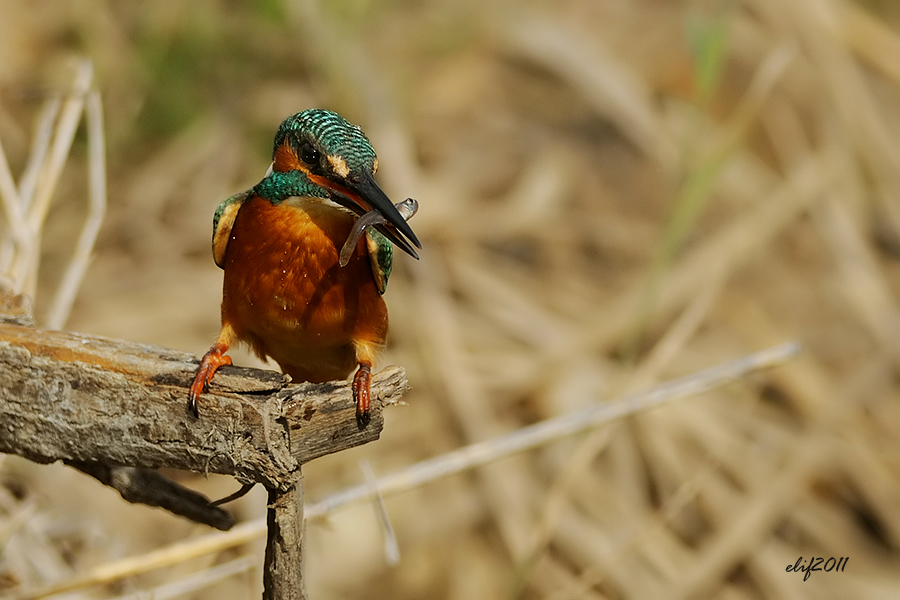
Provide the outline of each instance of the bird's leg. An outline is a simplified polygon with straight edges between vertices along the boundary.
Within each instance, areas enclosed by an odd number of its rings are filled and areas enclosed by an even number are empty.
[[[354,400],[356,403],[356,416],[358,427],[363,430],[370,421],[369,406],[370,408],[371,362],[365,360],[360,362],[359,366],[353,378],[351,387]]]
[[[202,358],[189,391],[188,409],[195,417],[199,417],[197,401],[202,393],[208,391],[208,385],[215,373],[222,365],[232,365],[232,359],[225,354],[228,350],[234,338],[234,333],[230,326],[224,325],[216,342]]]

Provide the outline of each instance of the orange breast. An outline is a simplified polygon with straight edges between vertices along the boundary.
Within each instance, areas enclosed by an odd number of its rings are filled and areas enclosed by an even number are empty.
[[[319,199],[292,198],[277,206],[256,196],[242,205],[234,223],[225,256],[225,272],[221,320],[233,328],[239,340],[248,343],[258,355],[271,357],[296,380],[323,381],[347,377],[357,363],[355,348],[360,345],[381,347],[384,343],[387,330],[387,310],[377,291],[364,245],[361,241],[348,265],[342,268],[338,263],[340,251],[355,220],[350,214]]]

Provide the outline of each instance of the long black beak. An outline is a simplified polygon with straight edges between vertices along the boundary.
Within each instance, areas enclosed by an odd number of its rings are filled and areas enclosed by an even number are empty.
[[[384,224],[374,226],[393,243],[414,258],[419,259],[418,255],[412,245],[421,249],[421,243],[407,222],[387,196],[379,187],[370,173],[364,173],[360,182],[348,181],[346,185],[348,190],[353,192],[359,198],[353,198],[331,187],[330,191],[341,197],[342,203],[358,214],[362,215],[372,210],[378,211],[388,222]]]

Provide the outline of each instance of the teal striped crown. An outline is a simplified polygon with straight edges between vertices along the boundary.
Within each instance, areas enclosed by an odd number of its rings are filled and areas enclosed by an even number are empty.
[[[326,156],[335,156],[343,159],[351,175],[365,171],[372,172],[377,155],[369,140],[358,126],[352,124],[335,112],[322,109],[308,109],[285,119],[279,127],[274,140],[273,154],[287,140],[296,155],[301,157],[301,147],[307,143]]]

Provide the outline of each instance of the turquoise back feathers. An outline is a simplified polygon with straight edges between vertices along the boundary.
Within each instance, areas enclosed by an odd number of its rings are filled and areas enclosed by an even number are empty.
[[[366,237],[366,243],[370,259],[373,274],[377,288],[380,294],[384,294],[392,270],[393,250],[393,244],[385,237],[374,228],[368,228],[365,233]]]

